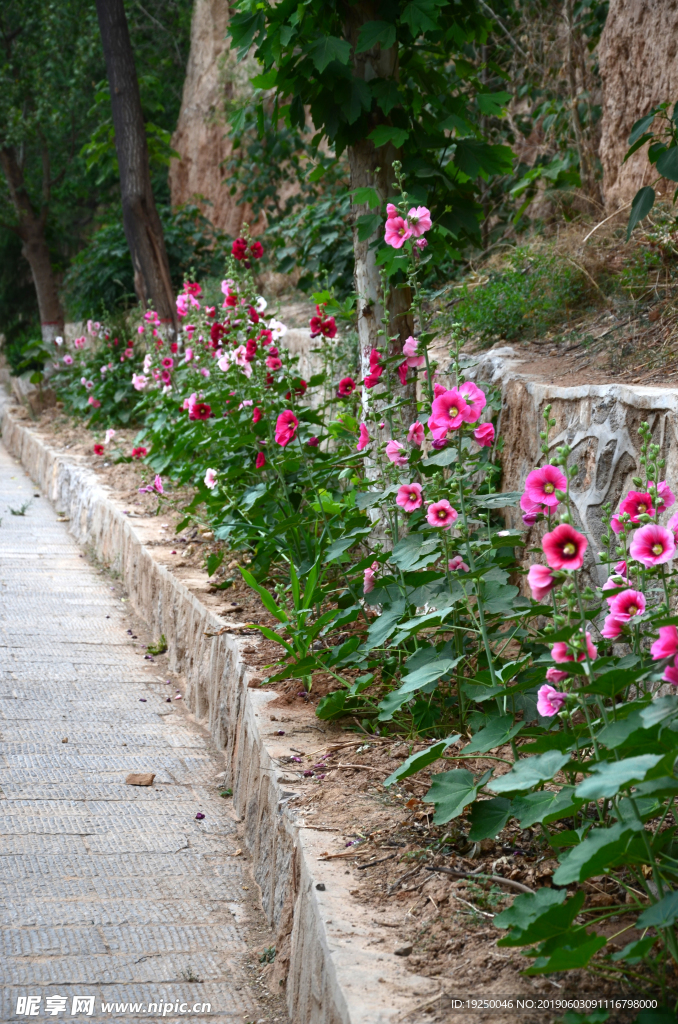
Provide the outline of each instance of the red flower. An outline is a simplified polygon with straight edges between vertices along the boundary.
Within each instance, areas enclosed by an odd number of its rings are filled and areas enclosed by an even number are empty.
[[[186,283],[184,286],[184,290],[186,294],[193,296],[198,297],[202,294],[202,290],[200,285],[196,282],[197,283]]]
[[[272,331],[268,329],[262,329],[259,333],[258,337],[262,340],[262,345],[267,345],[271,344],[273,340]]]
[[[401,385],[405,386],[407,381],[407,377],[408,367],[407,362],[404,362],[398,366],[397,370]]]
[[[554,569],[578,569],[582,567],[588,542],[587,538],[580,534],[569,524],[561,523],[552,531],[544,535],[542,542],[542,548],[549,566]]]
[[[147,452],[147,448],[141,446],[132,449],[131,456],[133,458],[140,459],[146,456]]]
[[[253,306],[248,306],[248,313],[250,321],[254,323],[259,323],[260,319],[259,314]]]
[[[250,246],[250,252],[253,258],[258,259],[262,257],[264,252],[263,245],[258,241],[254,241]]]
[[[350,396],[354,391],[356,387],[355,381],[349,377],[345,377],[339,382],[338,391],[339,396],[344,397]]]
[[[274,382],[274,379],[272,374],[271,373],[267,373],[265,380],[266,387],[270,387]]]
[[[226,333],[226,330],[223,324],[215,321],[210,328],[210,337],[214,347],[218,347],[223,337]]]
[[[287,446],[295,437],[298,426],[298,419],[289,409],[279,414],[276,424],[275,433],[275,441],[283,447]]]
[[[620,504],[620,514],[628,513],[633,523],[639,522],[639,515],[643,514],[654,515],[653,501],[652,496],[648,493],[643,493],[636,491],[630,491],[626,498]]]
[[[240,237],[235,239],[232,245],[231,253],[236,260],[242,260],[245,256],[247,252],[247,242],[245,238]]]
[[[237,307],[237,299],[236,295],[230,294],[225,299],[223,305],[224,307],[228,306],[229,307]]]
[[[246,347],[245,357],[249,362],[253,359],[258,349],[257,342],[251,338],[247,340]]]
[[[189,413],[189,420],[207,420],[212,414],[211,406],[203,401],[190,406]]]
[[[176,354],[178,350],[178,343],[174,342],[172,342],[170,346],[170,350],[172,354]]]
[[[319,438],[317,436],[313,436],[307,441],[308,446],[314,447],[318,446],[319,442]]]
[[[258,470],[264,467],[266,461],[265,456],[263,452],[259,452],[256,457],[255,465]]]
[[[302,396],[306,391],[308,386],[306,381],[298,377],[294,385],[294,391],[296,396]],[[286,400],[290,401],[291,397],[291,391],[288,391],[285,396]]]
[[[160,376],[162,381],[164,385],[170,385],[172,380],[171,373],[167,370],[163,370]]]
[[[93,447],[94,454],[100,456],[104,454],[105,449],[103,444],[95,444]]]
[[[252,421],[254,425],[259,422],[262,417],[262,413],[260,407],[255,407],[253,411]]]

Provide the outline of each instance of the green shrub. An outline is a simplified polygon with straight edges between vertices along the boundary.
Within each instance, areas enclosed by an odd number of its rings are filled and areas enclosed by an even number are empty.
[[[464,326],[488,341],[499,337],[511,340],[528,333],[536,334],[549,328],[562,319],[562,315],[581,302],[585,295],[585,276],[576,266],[559,256],[535,253],[523,248],[516,250],[509,260],[509,269],[501,273],[491,272],[490,281],[472,290],[465,286],[462,298],[456,308],[456,318]]]

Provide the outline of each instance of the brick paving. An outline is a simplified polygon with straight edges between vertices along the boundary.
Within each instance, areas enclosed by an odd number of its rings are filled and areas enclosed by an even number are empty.
[[[19,465],[0,448],[0,1021],[16,1020],[149,1021],[243,1022],[270,1019],[253,999],[244,968],[243,886],[248,884],[245,864],[228,856],[236,850],[235,826],[215,785],[219,767],[198,730],[165,699],[175,691],[157,678],[157,667],[143,660],[130,642],[121,605],[107,579],[89,565],[45,498],[33,496],[35,487]],[[129,772],[156,772],[152,788],[124,784]],[[25,516],[10,513],[31,500]]]

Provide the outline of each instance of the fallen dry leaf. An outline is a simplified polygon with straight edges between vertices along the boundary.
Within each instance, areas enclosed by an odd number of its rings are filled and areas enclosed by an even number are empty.
[[[155,777],[155,773],[130,773],[126,778],[125,782],[129,785],[142,786],[151,786]]]

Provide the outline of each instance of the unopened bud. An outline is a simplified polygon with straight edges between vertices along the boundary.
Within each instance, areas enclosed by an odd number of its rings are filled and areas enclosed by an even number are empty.
[[[633,476],[632,481],[635,487],[641,487],[643,483],[642,479],[638,477],[634,477]]]
[[[560,502],[564,501],[566,497],[566,493],[559,489],[555,489],[554,493],[559,502]]]
[[[570,523],[571,519],[570,514],[565,510],[559,515],[560,522],[565,523]]]

